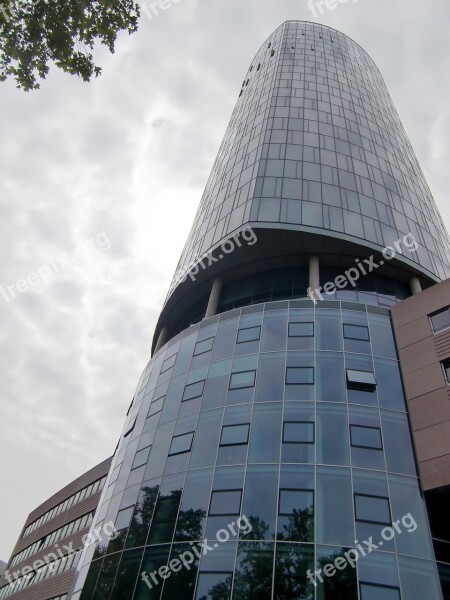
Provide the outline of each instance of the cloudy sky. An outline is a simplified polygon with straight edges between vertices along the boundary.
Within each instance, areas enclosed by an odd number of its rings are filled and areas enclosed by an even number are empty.
[[[98,54],[104,75],[88,85],[53,68],[39,91],[25,94],[11,82],[0,84],[0,202],[1,284],[8,287],[31,275],[31,289],[4,288],[0,296],[2,493],[0,507],[0,558],[7,559],[28,513],[57,490],[113,452],[137,381],[148,359],[154,326],[250,60],[268,35],[287,19],[315,20],[304,0],[180,0],[151,20],[143,14],[137,35],[120,37],[114,56],[102,50]],[[348,0],[321,16],[319,21],[347,33],[367,50],[382,71],[448,228],[450,220],[447,177],[450,137],[448,25],[450,14],[449,0]]]

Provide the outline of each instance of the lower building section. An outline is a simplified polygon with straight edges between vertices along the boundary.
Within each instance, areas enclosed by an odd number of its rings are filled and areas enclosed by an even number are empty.
[[[84,550],[72,600],[194,600],[263,600],[268,599],[317,600],[442,600],[442,596],[425,501],[419,480],[389,308],[355,302],[294,300],[246,306],[206,319],[180,333],[157,352],[142,374],[113,463],[102,502],[96,516],[96,528],[113,521],[118,534]]]
[[[23,600],[66,600],[83,547],[95,539],[89,532],[104,486],[111,462],[109,458],[70,483],[37,508],[29,515],[3,576],[0,580],[0,599]]]

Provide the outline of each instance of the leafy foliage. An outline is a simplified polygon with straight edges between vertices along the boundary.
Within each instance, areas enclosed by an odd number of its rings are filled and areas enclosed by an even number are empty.
[[[4,81],[9,77],[15,78],[18,87],[26,91],[39,88],[38,79],[44,79],[49,70],[50,61],[66,72],[80,77],[86,82],[101,73],[101,68],[95,64],[92,52],[97,41],[103,44],[113,53],[117,36],[120,31],[126,31],[130,34],[138,30],[139,6],[132,0],[4,0],[0,6],[0,81]]]

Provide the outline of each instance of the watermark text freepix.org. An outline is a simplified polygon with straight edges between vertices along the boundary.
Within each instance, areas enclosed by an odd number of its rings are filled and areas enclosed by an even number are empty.
[[[191,0],[142,0],[140,3],[140,9],[151,21],[154,17],[158,17],[160,15],[160,11],[166,11],[170,9],[174,4],[178,4],[183,1],[188,2]]]
[[[68,544],[61,546],[54,544],[55,552],[50,552],[39,559],[35,560],[32,564],[24,566],[20,569],[16,571],[5,571],[4,576],[10,584],[19,577],[25,576],[37,570],[46,565],[50,565],[59,559],[70,556],[78,552],[80,548],[74,548],[73,541]],[[83,535],[82,540],[83,547],[87,547],[95,543],[101,539],[104,533],[110,539],[115,539],[118,534],[113,522],[109,522],[97,527],[91,532]]]
[[[213,256],[212,252],[210,252],[197,259],[187,267],[183,268],[177,275],[182,277],[181,282],[185,282],[188,276],[192,281],[196,281],[196,278],[201,269],[204,270],[213,264],[218,262],[225,257],[224,255],[230,254],[234,251],[236,247],[242,247],[243,244],[239,238],[241,236],[244,241],[250,246],[252,246],[259,240],[251,227],[248,227],[239,232],[232,237],[221,244],[218,256]]]
[[[388,526],[381,531],[382,540],[375,544],[371,535],[368,540],[359,543],[356,539],[355,543],[356,549],[351,549],[344,553],[343,556],[339,556],[332,562],[325,564],[323,568],[316,570],[313,574],[310,568],[307,572],[307,577],[316,588],[318,584],[316,578],[320,583],[324,583],[323,575],[328,578],[332,577],[339,571],[343,571],[349,566],[354,569],[360,559],[370,554],[375,550],[377,550],[383,546],[384,541],[389,542],[397,535],[402,535],[401,523],[408,533],[412,533],[417,530],[418,526],[410,512],[399,520],[392,523],[392,527]],[[366,546],[364,549],[363,544]]]
[[[397,253],[403,255],[403,250],[402,245],[411,253],[416,252],[419,246],[412,233],[408,233],[401,239],[394,242],[393,246],[386,246],[382,252],[384,259],[377,263],[372,255],[367,259],[355,259],[356,267],[352,267],[343,274],[336,277],[334,282],[327,282],[323,287],[321,286],[313,290],[310,286],[306,293],[316,305],[318,300],[324,301],[321,291],[328,295],[334,295],[337,289],[345,289],[349,283],[355,289],[356,283],[361,277],[369,274],[383,266],[386,262],[395,258]]]
[[[49,258],[47,264],[43,265],[27,275],[26,277],[18,280],[14,283],[8,285],[0,284],[0,294],[6,302],[16,298],[16,293],[23,293],[35,288],[48,285],[63,271],[75,265],[79,259],[85,258],[93,249],[97,248],[103,251],[108,251],[111,247],[111,243],[106,233],[102,232],[93,238],[82,243],[75,249],[74,254],[70,256],[63,254],[54,258]]]
[[[180,554],[179,558],[175,558],[170,560],[168,565],[163,566],[149,574],[145,571],[142,571],[141,576],[142,579],[150,589],[160,584],[162,580],[168,579],[173,573],[177,573],[183,568],[190,570],[193,563],[218,547],[220,543],[224,543],[230,540],[232,534],[236,539],[240,530],[244,534],[249,534],[252,530],[252,526],[247,517],[243,516],[238,519],[227,526],[227,529],[220,529],[216,534],[216,541],[209,546],[207,538],[200,542],[189,542],[192,551],[188,550]]]
[[[313,14],[314,18],[318,18],[319,13],[323,16],[325,12],[324,7],[329,10],[333,10],[340,4],[346,4],[351,0],[308,0],[308,8]],[[358,0],[353,0],[353,3],[358,3]]]

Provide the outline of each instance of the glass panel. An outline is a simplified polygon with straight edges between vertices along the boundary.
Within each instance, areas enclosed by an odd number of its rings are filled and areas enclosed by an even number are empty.
[[[277,543],[276,548],[275,570],[274,583],[274,599],[279,600],[311,600],[314,596],[313,585],[307,577],[307,571],[314,571],[314,550],[312,546],[301,544]]]
[[[345,380],[344,361],[342,353],[326,352],[318,352],[316,357],[318,370],[317,379],[317,400],[321,402],[327,402],[344,403],[346,400],[345,391],[346,387]]]
[[[191,546],[187,544],[174,544],[172,548],[169,563],[170,570],[167,577],[164,582],[164,586],[161,600],[172,600],[175,598],[183,598],[183,600],[190,600],[193,598],[197,573],[199,559],[193,551]],[[184,552],[189,552],[189,568],[185,568],[183,561],[179,559]],[[191,563],[190,560],[191,555],[193,559]],[[186,561],[186,556],[183,557]]]
[[[450,308],[445,309],[440,311],[431,316],[430,317],[434,332],[438,332],[446,328],[450,327]]]
[[[372,523],[387,524],[391,524],[391,519],[389,507],[389,498],[355,494],[355,516],[356,520]]]
[[[314,322],[292,323],[292,321],[289,325],[289,331],[288,333],[289,337],[314,337]]]
[[[356,325],[346,324],[344,323],[343,327],[344,329],[344,337],[348,339],[358,340],[365,341],[369,341],[369,332],[368,327]]]
[[[148,574],[158,571],[159,568],[165,566],[168,561],[170,546],[155,546],[149,547],[145,550],[142,566],[142,572],[146,572]],[[139,578],[138,581],[136,591],[133,600],[159,600],[161,592],[161,586],[154,586],[150,588],[143,578]]]
[[[197,585],[196,600],[229,600],[231,593],[231,589],[233,577],[233,572],[225,572],[213,573],[210,572],[206,573],[200,573],[199,576]]]
[[[213,474],[212,469],[203,469],[188,472],[186,482],[184,488],[175,534],[174,541],[190,541],[202,539],[205,520],[207,513]]]
[[[317,568],[322,570],[323,583],[321,583],[317,576],[314,580],[317,586],[316,588],[317,600],[358,600],[358,590],[356,569],[348,565],[342,570],[342,560],[339,561],[350,548],[345,547],[333,547],[317,546]],[[334,574],[330,577],[326,575],[326,571],[330,572]],[[341,565],[340,569],[335,568],[335,564]],[[377,599],[382,600],[382,598]]]
[[[182,401],[189,400],[201,396],[203,392],[205,381],[199,381],[186,386],[183,395]]]
[[[256,388],[256,402],[282,402],[284,392],[285,370],[285,362],[286,358],[284,353],[268,353],[259,355],[258,374],[258,378]]]
[[[314,423],[310,422],[284,422],[283,427],[283,443],[314,443]]]
[[[324,309],[316,311],[316,338],[317,350],[333,350],[338,351],[342,350],[343,338],[342,334],[341,315],[340,311]]]
[[[416,466],[413,451],[413,446],[408,419],[405,414],[382,410],[381,413],[387,470],[393,472],[415,476],[417,475]]]
[[[316,502],[317,541],[321,543],[346,546],[351,546],[355,541],[352,504],[350,469],[331,467],[317,467]]]
[[[396,347],[391,322],[389,317],[382,316],[369,313],[368,316],[370,328],[372,344],[372,348],[374,356],[380,356],[386,358],[397,359]]]
[[[133,595],[134,587],[139,574],[139,570],[143,550],[141,549],[123,553],[110,599],[111,600],[122,600],[125,598],[131,598]]]
[[[368,584],[361,582],[360,586],[361,596],[361,600],[401,600],[400,591],[398,588],[392,588],[380,585]]]
[[[146,463],[150,453],[151,446],[148,447],[143,449],[137,452],[136,454],[131,468],[133,469],[141,466],[145,464]]]
[[[274,543],[252,542],[240,542],[238,546],[238,552],[233,596],[233,600],[246,600],[253,598],[260,600],[271,600],[272,594],[273,557],[274,547]]]
[[[316,440],[317,450],[317,463],[322,464],[345,465],[349,465],[348,421],[346,407],[344,404],[325,403],[317,403],[317,410]]]
[[[380,450],[382,450],[381,429],[369,427],[352,425],[350,427],[351,438],[351,442],[352,446],[363,448],[370,448]]]
[[[373,372],[360,371],[348,369],[346,370],[347,380],[347,384],[351,389],[374,390],[376,386],[376,382],[375,377]]]
[[[286,384],[290,384],[309,385],[314,384],[314,367],[288,367],[286,370]]]
[[[279,461],[281,429],[281,405],[272,403],[270,404],[261,404],[255,405],[252,421],[252,425],[248,459],[250,463],[273,463]]]
[[[377,383],[377,390],[380,407],[406,412],[406,405],[404,397],[403,389],[398,362],[379,358],[375,358],[375,367]]]
[[[196,344],[194,352],[194,356],[196,356],[202,354],[211,350],[213,346],[214,342],[214,338],[213,337],[206,340],[201,341]]]
[[[295,514],[295,512],[304,512],[309,516],[313,517],[314,505],[314,490],[286,490],[280,489],[279,508],[279,516],[291,516]]]
[[[287,327],[287,311],[271,311],[265,313],[264,318],[261,345],[261,352],[278,351],[282,351],[286,349]]]
[[[215,464],[216,460],[217,449],[219,442],[223,417],[223,409],[201,412],[199,419],[191,455],[190,468],[198,468],[210,466]]]

